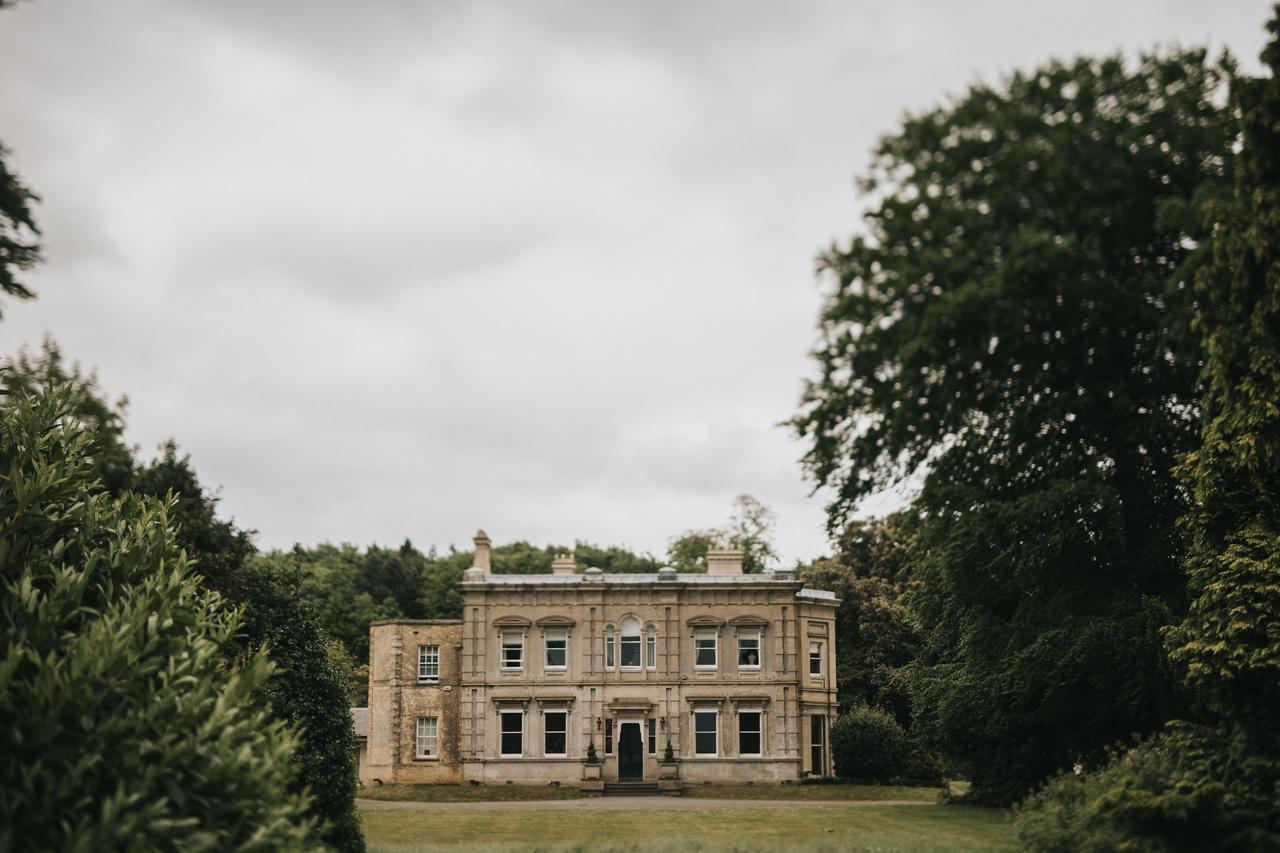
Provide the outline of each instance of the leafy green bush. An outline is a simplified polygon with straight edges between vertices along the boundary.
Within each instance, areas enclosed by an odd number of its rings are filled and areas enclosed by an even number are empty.
[[[111,499],[93,473],[92,440],[71,410],[66,392],[21,393],[0,409],[0,636],[4,637],[0,672],[0,849],[290,850],[316,847],[305,795],[289,792],[296,735],[252,699],[272,670],[263,652],[246,655],[238,666],[229,668],[225,654],[240,629],[239,613],[198,583],[175,539],[168,503],[132,495]]]
[[[831,729],[831,742],[837,775],[852,779],[889,779],[901,776],[908,750],[906,734],[893,715],[879,708],[860,705],[836,720]]]
[[[1268,762],[1255,758],[1243,740],[1224,739],[1212,729],[1176,723],[1169,730],[1130,750],[1114,752],[1112,759],[1098,770],[1060,775],[1023,803],[1017,811],[1017,830],[1023,849],[1044,853],[1120,851],[1244,851],[1280,849],[1280,810],[1275,807],[1280,784]]]

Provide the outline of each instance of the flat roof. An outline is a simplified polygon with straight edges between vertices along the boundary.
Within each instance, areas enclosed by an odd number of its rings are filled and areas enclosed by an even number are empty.
[[[804,581],[792,573],[779,574],[765,573],[730,575],[715,575],[703,573],[595,573],[553,574],[485,574],[482,580],[464,578],[461,586],[586,586],[596,584],[623,586],[663,584],[679,584],[698,586],[773,585],[799,588],[796,593],[797,597],[832,602],[837,600],[834,592],[804,587]]]

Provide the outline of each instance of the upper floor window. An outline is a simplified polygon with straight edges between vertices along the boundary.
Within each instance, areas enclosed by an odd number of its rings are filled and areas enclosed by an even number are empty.
[[[523,660],[524,640],[523,633],[518,631],[504,631],[501,635],[501,669],[519,669],[523,667]]]
[[[567,635],[565,631],[547,631],[545,642],[545,668],[550,669],[564,669],[567,664]]]
[[[700,629],[695,634],[695,668],[715,668],[717,664],[717,635],[714,629]]]
[[[759,669],[761,660],[760,655],[761,635],[758,630],[739,631],[737,636],[738,652],[737,664],[739,669],[746,669],[750,670]]]
[[[606,627],[605,650],[605,667],[611,669],[615,666],[615,632],[613,626]]]
[[[440,649],[439,645],[418,645],[418,680],[424,682],[439,681],[439,661]]]
[[[520,757],[523,753],[523,711],[500,711],[500,755],[506,757]]]
[[[436,717],[418,717],[416,721],[416,749],[415,753],[417,758],[432,758],[437,757],[438,737],[438,722]]]
[[[633,618],[623,620],[621,627],[620,660],[622,668],[637,669],[641,667],[641,627],[639,621]]]
[[[646,647],[646,666],[652,669],[656,669],[656,632],[654,627],[650,625],[647,630]]]
[[[816,676],[822,675],[822,643],[818,642],[811,642],[809,652],[809,671],[811,675]]]

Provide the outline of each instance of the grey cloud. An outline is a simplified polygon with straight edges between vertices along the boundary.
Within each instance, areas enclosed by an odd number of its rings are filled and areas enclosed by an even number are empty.
[[[1214,8],[1191,2],[1051,6],[1006,2],[801,3],[401,2],[65,0],[0,11],[0,138],[17,152],[13,163],[42,196],[49,262],[31,278],[41,298],[5,311],[3,349],[53,333],[69,354],[97,367],[106,389],[131,396],[130,438],[147,449],[174,435],[240,522],[257,528],[263,546],[331,540],[460,544],[482,523],[499,540],[624,542],[659,554],[677,531],[723,523],[734,495],[750,492],[778,511],[780,549],[787,560],[824,551],[823,495],[811,496],[796,461],[803,450],[778,424],[795,410],[820,302],[811,257],[858,226],[852,182],[877,134],[891,130],[903,111],[926,107],[971,82],[1052,56],[1213,38],[1251,61],[1262,41],[1265,0]]]

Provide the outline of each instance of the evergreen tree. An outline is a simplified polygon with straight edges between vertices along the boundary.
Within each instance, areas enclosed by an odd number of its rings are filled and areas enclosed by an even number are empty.
[[[233,666],[226,654],[240,628],[240,614],[198,581],[177,542],[170,513],[173,504],[133,495],[111,497],[96,478],[92,455],[95,440],[74,413],[74,396],[65,389],[13,397],[0,413],[0,754],[0,850],[289,850],[315,847],[304,795],[290,792],[295,734],[253,698],[272,670],[264,653],[247,654]]]

